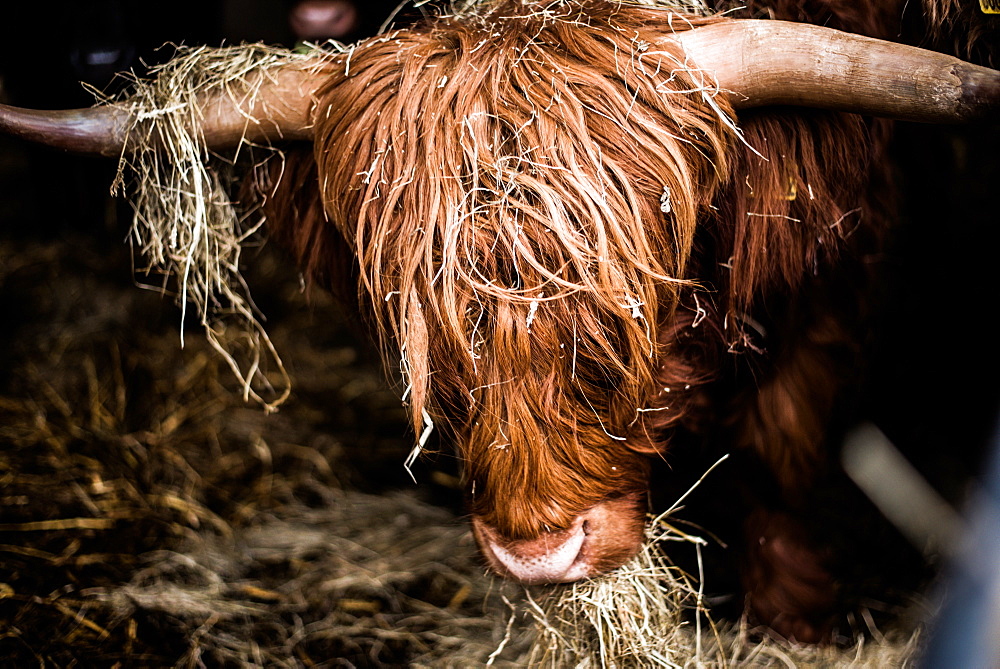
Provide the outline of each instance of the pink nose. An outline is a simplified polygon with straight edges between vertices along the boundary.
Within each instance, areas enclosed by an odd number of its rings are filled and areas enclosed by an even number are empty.
[[[638,551],[642,543],[645,514],[645,493],[630,493],[617,497],[604,500],[579,515],[567,529],[553,532],[543,532],[534,538],[522,540],[510,540],[482,518],[474,515],[472,519],[473,531],[484,557],[492,570],[503,576],[528,584],[573,582],[598,575],[620,566]]]
[[[558,532],[546,533],[535,539],[510,542],[502,542],[491,529],[479,522],[478,526],[484,551],[498,569],[509,577],[526,584],[556,583],[577,581],[590,575],[590,567],[583,557],[583,548],[588,534],[586,523],[580,517],[569,529]]]

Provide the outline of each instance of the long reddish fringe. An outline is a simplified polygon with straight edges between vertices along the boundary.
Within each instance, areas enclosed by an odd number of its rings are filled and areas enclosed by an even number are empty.
[[[879,166],[887,127],[850,115],[798,110],[765,110],[741,115],[737,134],[729,110],[665,36],[716,20],[597,0],[549,6],[499,1],[475,17],[438,17],[414,29],[369,39],[333,61],[317,106],[314,153],[290,157],[266,209],[274,235],[289,246],[309,273],[327,286],[360,286],[360,302],[392,364],[401,363],[415,430],[430,419],[453,435],[466,468],[474,512],[512,539],[534,536],[545,528],[558,528],[609,494],[645,488],[646,453],[666,451],[671,428],[724,425],[737,446],[756,449],[787,488],[807,483],[821,456],[826,423],[850,363],[863,271],[854,272],[865,249],[876,248],[885,227],[870,184],[884,184]],[[788,18],[827,13],[839,27],[882,36],[898,10],[891,1],[863,11],[855,2],[750,2],[747,12]],[[730,369],[731,350],[766,350],[769,358],[742,387]],[[723,403],[706,383],[728,375],[737,381]]]

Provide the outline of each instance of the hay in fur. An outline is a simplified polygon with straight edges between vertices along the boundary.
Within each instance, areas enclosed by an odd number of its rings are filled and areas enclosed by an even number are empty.
[[[123,193],[126,174],[130,179],[129,194],[135,213],[130,239],[146,262],[145,271],[165,274],[164,282],[174,280],[184,322],[192,311],[213,347],[220,352],[242,384],[243,397],[256,399],[268,409],[279,406],[289,395],[289,377],[264,327],[240,270],[244,246],[259,244],[260,221],[232,198],[238,182],[250,165],[280,153],[276,148],[243,142],[233,150],[222,154],[207,148],[202,132],[199,100],[211,95],[224,95],[236,100],[254,97],[273,69],[316,60],[315,56],[257,44],[226,48],[178,47],[174,58],[151,69],[149,79],[137,79],[118,104],[131,111],[130,146],[122,155],[112,193]],[[277,377],[277,388],[272,387],[269,372]],[[236,336],[225,331],[235,324]],[[247,125],[257,121],[248,117]]]

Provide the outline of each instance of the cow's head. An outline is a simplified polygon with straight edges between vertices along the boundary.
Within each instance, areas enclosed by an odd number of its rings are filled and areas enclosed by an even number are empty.
[[[670,360],[670,343],[657,340],[660,329],[676,308],[697,220],[711,201],[731,133],[720,110],[705,102],[713,93],[689,74],[680,44],[662,41],[661,13],[618,13],[612,4],[598,3],[584,15],[569,4],[551,12],[514,2],[478,20],[444,19],[425,30],[400,32],[370,42],[350,55],[350,77],[334,78],[320,91],[315,133],[325,212],[358,254],[362,289],[391,360],[401,364],[414,425],[419,434],[428,420],[444,428],[455,442],[463,468],[476,536],[492,567],[523,581],[573,581],[615,566],[633,554],[641,539],[647,483],[643,410],[654,408],[657,365]]]
[[[453,437],[463,464],[475,535],[494,570],[526,582],[573,581],[615,567],[635,552],[641,540],[647,482],[647,411],[664,427],[680,417],[684,403],[665,401],[663,378],[688,386],[696,381],[673,338],[696,228],[726,168],[727,147],[738,140],[729,105],[801,104],[925,120],[959,120],[998,108],[1000,75],[944,56],[799,24],[684,19],[672,13],[595,0],[546,6],[517,2],[495,3],[485,15],[437,20],[427,26],[376,37],[315,67],[268,74],[269,84],[234,114],[225,112],[233,97],[207,99],[205,135],[218,144],[234,141],[249,129],[252,138],[313,138],[325,219],[302,229],[295,243],[307,266],[325,274],[324,239],[333,228],[356,253],[363,297],[391,361],[400,363],[417,433],[433,422]],[[113,152],[129,141],[119,130],[121,111],[99,111],[97,131],[73,115],[71,133],[52,131],[61,121],[5,111],[0,126],[71,148]]]

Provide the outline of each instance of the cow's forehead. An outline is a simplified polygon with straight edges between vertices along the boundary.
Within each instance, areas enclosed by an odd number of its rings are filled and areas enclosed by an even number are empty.
[[[636,45],[656,32],[642,19],[627,12],[573,27],[574,42],[563,44],[560,22],[511,19],[497,39],[477,41],[464,26],[442,22],[426,33],[399,34],[393,43],[375,41],[350,55],[350,76],[321,92],[320,105],[330,112],[317,118],[316,134],[327,150],[318,157],[327,214],[357,253],[363,290],[376,314],[376,333],[404,372],[412,421],[419,435],[428,420],[455,418],[457,432],[475,433],[467,418],[492,435],[470,438],[470,448],[486,448],[500,434],[526,444],[544,443],[544,433],[590,430],[612,442],[634,418],[654,377],[659,345],[655,333],[661,314],[672,311],[684,280],[698,219],[724,170],[731,128],[716,110],[703,104],[701,90],[684,69],[657,67]]]

